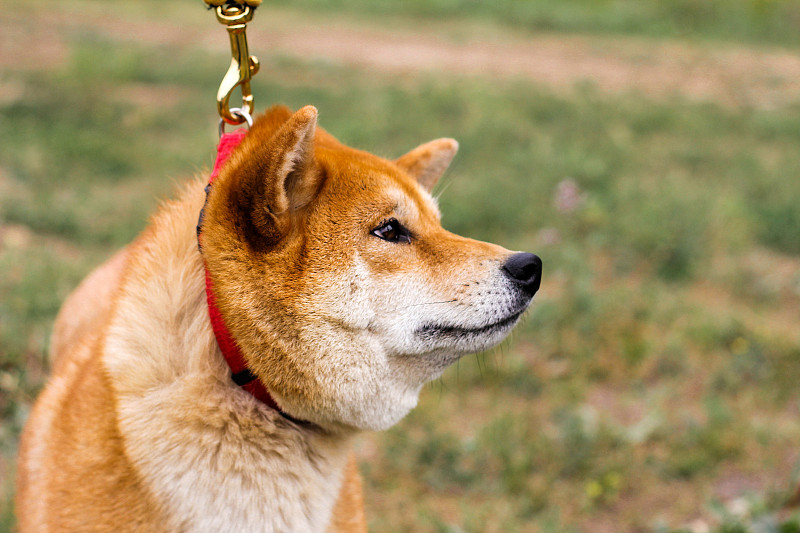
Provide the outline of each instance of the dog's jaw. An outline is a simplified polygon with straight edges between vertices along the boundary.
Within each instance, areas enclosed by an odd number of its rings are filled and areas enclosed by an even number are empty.
[[[277,392],[276,399],[291,416],[312,421],[330,429],[345,427],[373,430],[384,430],[396,423],[416,406],[421,388],[425,383],[437,378],[447,367],[466,354],[488,349],[502,342],[528,307],[531,298],[520,293],[502,274],[499,261],[475,260],[474,268],[486,277],[466,283],[453,271],[453,278],[436,286],[423,276],[400,275],[376,277],[370,271],[366,261],[356,254],[351,269],[305,300],[302,305],[304,312],[311,312],[318,320],[298,333],[298,342],[313,356],[314,389],[319,393],[314,404],[298,402],[297,398]]]

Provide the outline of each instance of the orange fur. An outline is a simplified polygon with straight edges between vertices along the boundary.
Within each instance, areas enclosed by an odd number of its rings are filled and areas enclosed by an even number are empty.
[[[20,452],[17,507],[20,531],[366,531],[361,481],[349,446],[360,430],[387,428],[414,407],[420,387],[460,356],[501,341],[530,300],[511,285],[501,267],[511,253],[503,248],[453,235],[440,227],[438,209],[429,192],[454,155],[458,144],[448,138],[428,143],[393,162],[345,146],[316,125],[317,111],[309,106],[295,113],[277,106],[260,118],[224,167],[208,196],[203,227],[203,256],[197,250],[193,225],[205,200],[202,182],[192,181],[178,199],[163,206],[137,241],[92,273],[66,301],[53,330],[53,375],[37,402],[23,435]],[[210,327],[203,289],[204,263],[212,277],[221,313],[251,368],[285,412],[309,424],[293,424],[233,384]],[[409,240],[393,241],[375,231],[388,221],[408,227]]]

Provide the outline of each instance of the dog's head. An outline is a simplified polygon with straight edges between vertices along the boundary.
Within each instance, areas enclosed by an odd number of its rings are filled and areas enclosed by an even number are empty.
[[[454,157],[458,144],[452,139],[440,139],[423,145],[392,162],[345,146],[317,126],[317,110],[309,106],[293,114],[284,107],[274,108],[258,119],[211,188],[204,221],[203,251],[223,316],[251,368],[289,415],[328,427],[343,426],[374,429],[390,427],[416,405],[420,388],[464,354],[488,349],[506,337],[528,306],[540,283],[541,263],[533,254],[513,253],[499,246],[457,236],[441,228],[439,210],[429,192]]]

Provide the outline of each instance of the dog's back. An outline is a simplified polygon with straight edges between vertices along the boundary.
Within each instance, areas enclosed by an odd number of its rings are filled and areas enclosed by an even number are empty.
[[[114,402],[108,380],[99,363],[102,336],[113,306],[113,295],[119,289],[128,253],[126,248],[91,273],[68,298],[57,318],[51,343],[52,373],[47,386],[38,399],[22,437],[18,467],[17,514],[20,531],[65,531],[106,530],[157,531],[159,527],[159,509],[141,489],[136,474],[124,458],[122,440],[117,427]],[[109,489],[115,491],[109,499]]]

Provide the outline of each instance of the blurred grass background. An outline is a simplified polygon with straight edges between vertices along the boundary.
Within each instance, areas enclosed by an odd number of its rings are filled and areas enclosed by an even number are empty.
[[[269,103],[318,106],[321,125],[348,144],[392,158],[434,137],[453,136],[461,142],[460,154],[438,190],[447,229],[541,255],[545,264],[544,283],[532,311],[509,343],[491,353],[466,358],[423,392],[420,406],[393,430],[363,437],[359,446],[371,531],[800,532],[798,514],[782,507],[800,479],[800,93],[761,105],[738,105],[637,91],[600,91],[588,79],[566,90],[523,77],[368,69],[333,59],[271,52],[269,44],[250,41],[263,65],[253,85],[260,110]],[[0,17],[0,42],[9,52],[21,28],[37,26],[39,41],[0,65],[0,531],[12,530],[13,465],[19,431],[46,376],[49,331],[61,301],[90,269],[137,235],[154,209],[184,179],[211,166],[216,138],[214,94],[229,60],[224,31],[198,2],[101,2],[94,0],[32,1],[24,17]],[[432,1],[266,1],[251,26],[277,11],[293,20],[335,18],[373,29],[445,24],[464,42],[483,32],[574,37],[699,46],[703,51],[730,47],[800,57],[800,3],[777,0],[704,0]],[[127,28],[165,19],[220,38],[213,45],[189,39],[179,42],[156,34],[126,35]]]
[[[268,5],[282,6],[289,5],[303,9],[333,12],[345,12],[352,15],[401,16],[421,18],[442,18],[489,21],[530,32],[548,31],[661,37],[676,37],[695,40],[724,40],[795,45],[800,42],[800,5],[793,0],[498,0],[490,2],[483,0],[407,0],[403,2],[388,0],[266,0]]]

